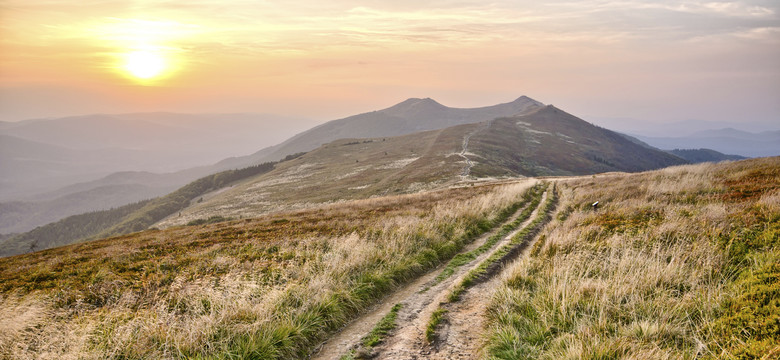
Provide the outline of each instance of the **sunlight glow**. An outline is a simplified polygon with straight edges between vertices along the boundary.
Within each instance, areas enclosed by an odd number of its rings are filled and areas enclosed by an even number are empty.
[[[124,68],[127,71],[133,76],[140,79],[150,79],[161,75],[166,69],[166,62],[162,54],[154,52],[141,50],[143,51],[135,51],[128,54],[126,56]]]

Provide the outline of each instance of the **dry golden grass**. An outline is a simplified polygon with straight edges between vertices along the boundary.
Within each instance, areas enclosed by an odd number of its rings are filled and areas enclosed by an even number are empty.
[[[561,208],[557,221],[547,226],[531,255],[508,272],[488,311],[487,357],[507,359],[614,359],[777,358],[780,354],[780,233],[780,157],[731,163],[682,166],[638,174],[604,176],[559,182],[562,189]],[[598,200],[602,206],[594,212],[590,204]]]
[[[202,203],[195,203],[188,208],[159,222],[156,226],[160,228],[185,224],[196,219],[205,219],[217,215],[234,218],[255,217],[272,212],[303,209],[331,202],[335,199],[350,200],[365,198],[372,196],[405,194],[427,190],[460,180],[459,176],[466,162],[455,153],[461,150],[462,137],[480,124],[468,124],[446,129],[429,131],[396,137],[369,139],[345,139],[335,141],[293,160],[281,163],[272,171],[243,182],[219,193],[205,195]]]
[[[200,358],[298,358],[306,355],[317,341],[402,282],[451,257],[477,234],[485,231],[516,207],[534,180],[354,201],[296,212],[270,215],[262,218],[145,232],[2,259],[0,261],[0,358],[28,359],[75,358],[83,359]]]

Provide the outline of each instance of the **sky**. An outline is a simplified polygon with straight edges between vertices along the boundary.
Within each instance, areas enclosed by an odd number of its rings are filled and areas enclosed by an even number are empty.
[[[476,1],[464,0],[324,1],[202,0],[180,1],[74,0],[0,0],[0,121],[99,113],[121,113],[146,111],[199,112],[260,112],[327,120],[388,107],[409,97],[430,97],[450,107],[477,107],[512,101],[523,94],[581,117],[633,119],[648,124],[694,119],[725,122],[759,122],[780,128],[780,0],[711,1],[627,0],[581,1]]]

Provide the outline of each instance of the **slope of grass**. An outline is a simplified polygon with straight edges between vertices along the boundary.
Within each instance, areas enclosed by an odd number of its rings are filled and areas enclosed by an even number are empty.
[[[93,212],[71,216],[56,222],[39,227],[31,231],[11,237],[1,244],[0,256],[8,256],[70,244],[82,241],[129,233],[146,229],[158,221],[185,208],[190,205],[191,200],[209,191],[221,188],[236,181],[271,171],[277,163],[266,163],[237,170],[228,170],[198,179],[169,194],[148,200],[119,207],[115,209]],[[294,159],[303,154],[289,156],[282,161]]]
[[[195,219],[219,215],[237,218],[259,216],[274,211],[305,208],[328,202],[361,199],[379,195],[396,195],[415,192],[436,187],[459,180],[458,174],[464,166],[462,158],[453,154],[461,149],[463,136],[478,125],[474,124],[389,138],[359,139],[341,139],[324,145],[295,160],[280,164],[273,171],[243,183],[210,199],[185,209],[180,216],[166,218],[158,224],[161,228],[184,224]]]
[[[316,343],[395,287],[452,257],[475,237],[506,219],[534,182],[465,187],[418,194],[355,201],[292,213],[281,213],[259,218],[149,231],[0,259],[0,358],[47,358],[122,359],[158,358],[235,359],[285,359],[305,357]]]
[[[558,220],[548,225],[528,258],[512,269],[493,299],[488,311],[487,354],[492,359],[688,359],[699,358],[730,359],[777,358],[780,354],[780,298],[778,283],[780,256],[780,158],[765,158],[730,163],[683,166],[633,175],[602,176],[558,182],[563,194]],[[594,212],[589,205],[598,199],[603,206]]]
[[[550,105],[522,115],[496,119],[488,130],[475,134],[470,141],[470,151],[479,156],[472,172],[475,176],[515,175],[536,176],[592,174],[614,171],[624,171],[633,172],[655,169],[688,163],[680,157],[655,149],[645,147],[632,142],[620,134],[596,126],[554,107]]]

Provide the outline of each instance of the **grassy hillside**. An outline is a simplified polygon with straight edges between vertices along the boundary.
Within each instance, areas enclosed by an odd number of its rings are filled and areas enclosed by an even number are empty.
[[[675,149],[667,151],[692,163],[712,162],[716,162],[728,160],[742,160],[746,158],[739,155],[728,155],[709,149]]]
[[[682,164],[687,162],[674,155],[639,145],[612,131],[595,126],[552,106],[546,106],[528,114],[513,117],[496,119],[487,130],[475,134],[471,139],[470,151],[476,155],[477,164],[472,171],[476,175],[517,175],[536,176],[559,175],[576,175],[615,171],[635,172]]]
[[[28,232],[12,236],[0,242],[0,256],[8,256],[66,245],[81,241],[144,230],[169,215],[185,208],[196,198],[208,192],[222,188],[233,182],[270,171],[274,168],[275,163],[267,163],[238,170],[229,170],[201,178],[167,195],[144,201],[126,205],[113,209],[86,213],[68,217],[59,221],[42,226]]]
[[[139,184],[123,184],[119,185],[110,185],[93,188],[86,191],[69,194],[49,201],[12,202],[0,203],[0,233],[19,233],[29,231],[36,227],[60,220],[68,216],[109,209],[167,194],[176,189],[176,187],[150,187]]]
[[[558,219],[547,227],[527,258],[510,270],[489,309],[486,352],[492,359],[777,359],[780,352],[780,157],[727,163],[684,166],[633,175],[602,175],[558,182],[562,195]],[[598,200],[602,206],[596,211],[592,211],[590,204]]]
[[[496,227],[525,204],[538,202],[540,191],[533,180],[469,186],[405,195],[371,198],[249,219],[149,231],[0,259],[0,358],[44,358],[125,359],[158,358],[245,359],[305,358],[316,344],[399,285],[452,258],[476,236]],[[557,180],[558,210],[523,260],[513,264],[488,309],[487,356],[506,359],[582,359],[771,358],[780,354],[780,267],[780,158],[763,158],[730,163],[689,165],[636,174],[609,174]],[[597,199],[603,205],[595,212],[589,205]]]
[[[303,208],[328,202],[365,198],[378,195],[409,193],[437,187],[458,180],[465,163],[456,153],[461,151],[463,135],[482,125],[469,124],[450,128],[417,133],[393,138],[353,139],[342,139],[325,145],[294,160],[279,164],[273,171],[257,176],[200,203],[195,204],[178,215],[167,218],[157,226],[164,227],[183,224],[213,216],[238,217],[252,217],[275,211]]]
[[[0,260],[0,358],[45,358],[122,359],[158,358],[263,359],[304,357],[318,341],[399,284],[447,260],[479,234],[498,224],[532,198],[527,195],[534,181],[473,186],[416,194],[355,201],[292,213],[281,213],[261,218],[143,232],[7,258]]]
[[[241,217],[257,216],[274,211],[304,208],[326,202],[365,198],[379,195],[409,193],[462,181],[464,172],[468,167],[466,157],[473,166],[469,174],[478,177],[505,176],[575,175],[611,171],[641,171],[684,163],[683,159],[664,152],[636,145],[618,134],[592,125],[553,107],[547,106],[525,115],[388,138],[344,139],[329,143],[293,161],[282,164],[272,171],[249,180],[202,203],[196,204],[156,225],[160,227],[180,225],[214,216]],[[465,154],[463,148],[466,138],[470,139]]]
[[[388,108],[356,115],[328,122],[298,134],[277,145],[263,149],[249,156],[227,159],[220,164],[234,167],[280,159],[289,154],[314,150],[320,146],[340,139],[357,138],[394,137],[424,131],[442,129],[459,125],[477,123],[499,117],[520,114],[543,105],[543,104],[524,95],[512,102],[477,108],[451,108],[443,105],[430,98],[411,98]]]

